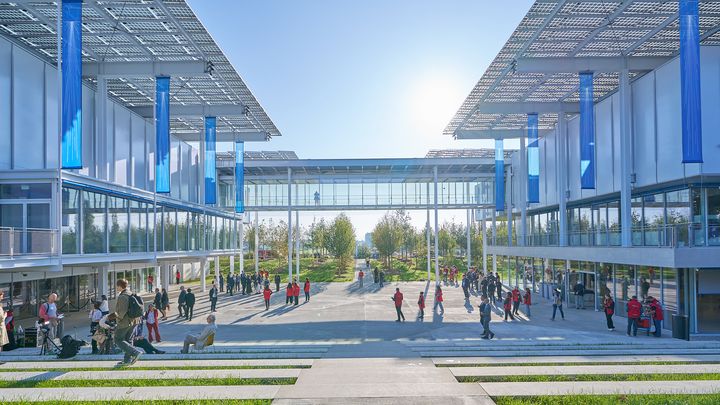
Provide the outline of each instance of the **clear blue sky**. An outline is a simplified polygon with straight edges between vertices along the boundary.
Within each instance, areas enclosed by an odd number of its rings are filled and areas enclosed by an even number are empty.
[[[486,0],[188,0],[191,6],[283,134],[266,144],[247,144],[247,150],[295,150],[301,158],[353,157],[420,157],[433,148],[491,147],[478,141],[454,141],[441,132],[532,4],[531,0],[492,1]]]
[[[484,141],[455,141],[441,132],[531,6],[531,0],[187,0],[191,6],[283,134],[268,143],[247,143],[246,150],[293,150],[302,158],[423,157],[429,149],[493,147]],[[359,239],[371,230],[383,211],[349,212]],[[439,221],[465,222],[466,211],[440,211]],[[300,221],[304,226],[321,217],[333,218],[336,213],[301,213]],[[415,227],[424,227],[425,211],[410,212]],[[286,214],[265,214],[263,218],[286,219]]]

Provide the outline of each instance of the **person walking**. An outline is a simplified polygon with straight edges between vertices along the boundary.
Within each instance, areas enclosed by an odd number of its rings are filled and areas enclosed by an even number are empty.
[[[176,280],[176,284],[180,284],[181,280],[181,274],[179,270],[176,270],[175,276]]]
[[[216,312],[216,308],[218,297],[218,290],[214,283],[209,292],[210,307],[210,311],[212,312]]]
[[[192,321],[193,314],[194,310],[194,307],[196,300],[195,296],[190,287],[187,289],[186,299],[186,303],[185,316],[186,320]]]
[[[523,302],[525,306],[526,312],[528,319],[531,315],[532,295],[530,288],[526,288],[525,291],[523,298]]]
[[[501,301],[502,299],[502,293],[503,287],[502,282],[499,276],[496,272],[496,288],[495,288],[497,296],[497,301]]]
[[[653,297],[649,295],[648,300],[650,301],[650,305],[653,323],[655,328],[654,335],[656,337],[661,337],[662,331],[661,333],[662,327],[662,322],[664,318],[663,313],[663,309],[659,301]]]
[[[515,286],[511,292],[512,300],[512,314],[514,315],[518,315],[519,308],[520,302],[520,292],[518,286]]]
[[[220,273],[219,278],[219,292],[223,292],[224,286],[224,278],[222,273]]]
[[[384,286],[385,276],[384,272],[381,270],[379,274],[379,279],[380,287],[382,287]]]
[[[506,296],[503,303],[504,315],[504,320],[507,321],[509,316],[510,320],[515,320],[515,319],[512,312],[513,302],[513,297],[511,292],[507,292]]]
[[[481,322],[483,329],[483,333],[480,338],[486,339],[490,339],[494,338],[495,334],[491,331],[489,326],[490,324],[492,312],[492,306],[488,297],[483,295],[482,302],[480,306]]]
[[[440,309],[440,315],[444,315],[443,298],[443,294],[440,285],[436,285],[435,296],[435,301],[433,310],[434,314],[439,306]]]
[[[627,302],[626,307],[628,320],[627,329],[627,335],[631,337],[631,330],[632,332],[632,336],[637,336],[638,321],[639,321],[642,311],[642,304],[637,300],[637,296],[633,295],[631,299]]]
[[[375,284],[379,283],[379,272],[377,267],[375,267],[373,271],[373,280]]]
[[[186,303],[187,293],[184,286],[181,286],[179,295],[178,300],[178,317],[180,318],[185,317],[187,320],[187,307]]]
[[[563,310],[562,305],[563,304],[562,299],[561,290],[556,288],[554,292],[553,293],[553,312],[551,320],[555,320],[556,313],[559,309],[559,311],[563,320],[565,319]]]
[[[161,338],[159,332],[159,322],[158,311],[153,304],[150,304],[145,314],[145,321],[148,332],[148,340],[151,344],[153,341],[153,331],[155,336],[155,340],[159,343],[161,342]]]
[[[100,302],[93,302],[93,309],[89,312],[90,326],[90,334],[92,337],[95,333],[97,331],[100,319],[104,316],[100,308]],[[91,354],[99,354],[97,343],[94,339],[91,339],[91,346],[92,350]]]
[[[310,293],[311,287],[310,283],[309,278],[306,278],[303,289],[305,296],[305,301],[306,303],[310,301]]]
[[[156,309],[159,309],[163,308],[162,305],[162,294],[159,289],[160,288],[155,288],[155,293],[152,304],[153,304]]]
[[[396,288],[396,291],[392,299],[394,302],[397,315],[398,318],[397,318],[396,322],[401,322],[401,317],[403,323],[405,320],[404,314],[402,312],[403,294],[401,293],[399,288]]]
[[[419,294],[419,298],[417,303],[419,311],[418,312],[417,319],[421,322],[422,322],[424,318],[425,300],[424,294],[425,293],[421,292]]]
[[[603,307],[606,319],[607,327],[609,331],[614,331],[615,329],[612,317],[614,313],[615,304],[610,294],[607,294],[603,301]]]
[[[162,314],[162,316],[161,320],[163,320],[163,321],[167,319],[167,313],[170,309],[170,305],[169,296],[166,289],[162,287],[161,294],[161,306],[160,310]]]
[[[269,287],[265,287],[265,289],[263,291],[263,296],[265,305],[265,309],[266,311],[269,310],[270,305],[270,301],[272,293],[272,291]]]
[[[462,277],[461,285],[464,295],[466,301],[470,300],[469,299],[469,295],[470,281],[466,274],[463,274]]]
[[[294,304],[295,306],[299,305],[300,286],[299,285],[297,281],[293,281],[293,290]]]
[[[575,305],[576,309],[585,309],[584,299],[585,287],[579,279],[573,289],[575,296]]]
[[[116,282],[116,287],[119,292],[116,303],[116,310],[115,312],[117,323],[114,340],[116,345],[124,352],[124,359],[117,365],[124,366],[135,364],[142,352],[132,346],[132,336],[134,328],[140,321],[142,314],[142,307],[137,296],[131,293],[129,289],[127,280],[119,278]]]
[[[364,273],[363,270],[361,270],[358,272],[358,276],[359,288],[363,288]]]
[[[147,280],[148,292],[152,292],[153,290],[154,281],[154,277],[151,273],[147,276]]]
[[[494,278],[491,273],[486,279],[486,289],[487,295],[491,304],[494,303],[495,292],[495,288],[496,284],[495,283]]]
[[[281,282],[281,278],[279,274],[276,274],[274,278],[274,280],[276,288],[275,292],[279,292],[279,290]]]

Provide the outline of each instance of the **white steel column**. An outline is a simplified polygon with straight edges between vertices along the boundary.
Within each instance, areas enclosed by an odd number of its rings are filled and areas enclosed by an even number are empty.
[[[471,230],[472,222],[471,213],[471,209],[467,209],[467,227],[466,225],[467,241],[466,251],[467,259],[467,269],[469,272],[471,265]]]
[[[257,211],[255,214],[255,221],[254,244],[255,245],[254,252],[254,261],[255,273],[258,273],[259,269],[259,256],[258,258],[259,252],[259,214]]]
[[[154,287],[157,288],[162,288],[169,284],[165,274],[163,271],[164,266],[158,265],[154,266],[153,265],[155,272],[155,280]]]
[[[98,271],[100,295],[108,295],[110,286],[108,281],[109,265],[103,265],[97,269]]]
[[[435,166],[433,171],[434,175],[434,238],[435,270],[436,284],[440,284],[439,265],[439,254],[438,231],[438,179],[437,166]]]
[[[567,147],[566,120],[564,112],[558,113],[557,134],[557,154],[558,170],[557,174],[559,211],[558,215],[559,237],[559,246],[568,246],[567,233],[567,154]]]
[[[242,273],[244,272],[244,215],[246,214],[241,214],[240,223],[238,229],[238,234],[240,250],[239,261],[239,272]]]
[[[494,247],[497,243],[496,235],[497,236],[496,212],[496,211],[493,207],[492,212],[492,223],[491,234]],[[493,272],[497,272],[497,256],[494,252],[492,256],[493,258],[493,265],[492,263]]]
[[[621,175],[620,198],[621,241],[622,247],[630,247],[632,244],[631,188],[632,156],[632,150],[631,97],[631,88],[629,82],[629,71],[625,69],[620,72],[619,80],[620,84],[619,88],[620,110],[619,118],[620,122],[620,145]]]
[[[482,244],[482,259],[483,261],[482,266],[483,270],[483,274],[487,274],[487,238],[486,221],[486,217],[485,210],[483,210],[481,220]]]
[[[234,275],[235,273],[235,254],[234,254],[230,256],[230,275]]]
[[[430,222],[430,209],[428,204],[427,211],[426,228],[427,250],[427,276],[428,282],[431,278],[431,238],[430,231],[431,227]],[[429,198],[429,183],[427,184],[428,194],[428,200]]]
[[[201,260],[201,265],[200,263],[201,271],[200,277],[201,279],[201,286],[202,292],[206,292],[207,288],[206,283],[206,278],[209,264],[208,261],[207,257],[203,257]]]
[[[97,76],[97,90],[95,96],[95,132],[96,136],[95,151],[95,173],[97,178],[112,181],[113,179],[109,178],[110,169],[109,168],[108,145],[111,141],[107,138],[107,79],[103,76]]]
[[[300,280],[300,232],[299,215],[299,211],[296,210],[295,224],[296,234],[296,276],[299,283]]]
[[[214,281],[217,282],[219,281],[220,269],[220,260],[219,256],[216,256],[214,259]]]
[[[291,172],[292,174],[291,168],[288,168],[288,225],[287,223],[288,231],[288,254],[287,258],[288,262],[288,282],[292,281],[292,252],[293,248],[292,231],[292,208],[291,185]]]
[[[527,216],[528,184],[527,150],[526,145],[526,138],[521,136],[520,141],[520,181],[520,188],[519,192],[520,198],[519,200],[521,219],[520,225],[518,231],[518,246],[525,246],[525,242],[527,233],[526,216]]]

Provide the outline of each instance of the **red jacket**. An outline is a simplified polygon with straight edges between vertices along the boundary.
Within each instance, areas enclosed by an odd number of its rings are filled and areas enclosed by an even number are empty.
[[[654,299],[650,305],[652,307],[654,315],[653,314],[653,319],[656,320],[662,321],[664,318],[662,307],[659,302],[659,301],[655,300]]]
[[[627,302],[627,314],[629,318],[640,318],[642,309],[642,305],[635,299],[631,299],[631,300]]]
[[[286,297],[290,297],[293,296],[294,290],[295,289],[291,286],[290,286],[286,288]]]
[[[526,292],[524,296],[524,304],[527,305],[531,305],[531,293]]]
[[[513,302],[517,302],[519,301],[519,297],[520,295],[519,290],[515,289],[513,289],[512,292],[512,300]]]
[[[293,288],[293,295],[295,296],[299,296],[300,294],[300,288],[299,284],[295,284]]]
[[[504,309],[508,311],[511,310],[512,307],[511,300],[510,298],[506,298],[504,301]]]
[[[610,300],[606,300],[603,305],[604,305],[604,310],[607,315],[613,315],[614,313],[614,302],[611,298]]]
[[[363,271],[359,271],[358,276],[361,280],[364,276],[364,272]]]
[[[402,306],[403,298],[403,294],[399,291],[394,294],[394,299],[395,305],[396,307],[400,307]]]
[[[270,299],[272,292],[269,288],[263,290],[263,294],[264,300],[270,300]]]
[[[425,300],[424,295],[422,296],[420,296],[417,303],[419,308],[422,309],[426,308],[425,307]]]
[[[443,298],[441,290],[440,292],[436,292],[435,296],[435,300],[438,302],[443,302]]]
[[[304,292],[309,293],[310,291],[310,282],[308,281],[306,281],[304,285]]]

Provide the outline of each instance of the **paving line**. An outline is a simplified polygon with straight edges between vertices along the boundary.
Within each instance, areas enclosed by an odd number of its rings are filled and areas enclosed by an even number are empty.
[[[192,400],[215,399],[271,399],[276,396],[280,386],[258,386],[182,386],[164,387],[131,387],[127,388],[119,387],[104,387],[100,389],[91,387],[71,388],[13,388],[0,390],[0,401],[26,401],[30,402],[43,401],[99,401],[122,400],[147,401],[149,397],[155,400]]]
[[[607,356],[630,355],[635,355],[639,354],[637,350],[605,350],[599,351],[576,349],[578,350],[566,350],[559,353],[555,351],[539,352],[535,350],[531,351],[502,351],[480,350],[452,351],[443,350],[418,352],[421,357],[499,357],[546,356],[550,357],[565,356]],[[703,354],[714,355],[718,354],[718,350],[712,349],[697,349],[683,350],[684,349],[673,350],[667,349],[662,351],[665,354],[688,355],[701,355]],[[658,353],[654,349],[653,354]]]
[[[313,366],[314,359],[276,359],[254,360],[228,359],[219,359],[175,360],[146,360],[141,358],[137,363],[129,368],[161,367],[165,368],[178,367],[251,367],[274,366]],[[3,369],[41,369],[104,368],[113,369],[116,365],[118,361],[62,361],[46,359],[50,361],[25,362],[7,362],[0,365],[0,371]]]
[[[96,371],[57,371],[45,372],[39,371],[7,372],[0,375],[4,381],[25,381],[30,380],[34,381],[57,380],[109,380],[142,379],[162,380],[181,379],[226,378],[240,379],[257,378],[297,378],[300,374],[301,369],[243,369],[237,370],[227,369],[225,370],[120,370]]]
[[[437,365],[487,364],[530,363],[577,363],[614,362],[620,364],[628,362],[649,362],[654,361],[681,362],[720,362],[720,355],[653,355],[649,356],[645,355],[621,356],[565,356],[547,357],[530,355],[528,356],[506,357],[499,361],[498,357],[454,357],[432,358],[432,362]]]
[[[449,368],[453,375],[457,377],[474,376],[496,376],[529,375],[581,375],[585,374],[600,375],[627,374],[689,374],[720,373],[720,364],[714,365],[696,364],[698,365],[620,365],[606,366],[602,365],[596,366],[543,366],[503,367],[451,367]]]
[[[490,396],[537,396],[560,395],[601,395],[624,394],[701,394],[720,393],[720,383],[716,381],[595,381],[591,382],[540,382],[508,383],[504,382],[478,383]]]

